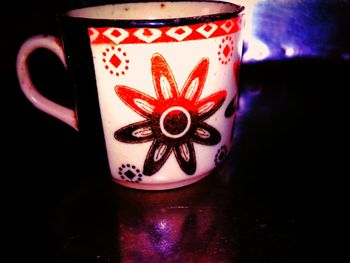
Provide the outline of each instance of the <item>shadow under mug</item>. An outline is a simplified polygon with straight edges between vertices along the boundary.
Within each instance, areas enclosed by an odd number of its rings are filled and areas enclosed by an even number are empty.
[[[106,156],[105,162],[114,181],[128,187],[147,190],[160,190],[176,188],[191,184],[205,177],[221,162],[232,148],[236,104],[238,99],[238,78],[242,49],[243,7],[231,3],[210,1],[155,1],[150,2],[122,3],[76,9],[57,16],[58,25],[61,35],[61,39],[51,36],[37,35],[26,40],[20,48],[17,59],[17,73],[22,90],[27,98],[39,109],[55,117],[71,126],[80,132],[86,148],[95,156]],[[31,80],[28,67],[28,59],[32,52],[40,48],[48,49],[58,56],[70,74],[76,98],[75,110],[60,105],[46,98],[36,89]]]

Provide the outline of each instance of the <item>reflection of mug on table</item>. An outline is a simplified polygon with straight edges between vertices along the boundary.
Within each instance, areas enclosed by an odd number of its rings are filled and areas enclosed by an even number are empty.
[[[175,188],[193,183],[204,177],[215,168],[232,147],[232,129],[235,117],[235,107],[238,95],[237,86],[237,77],[242,49],[241,32],[243,7],[223,2],[179,1],[163,2],[129,3],[90,7],[73,10],[58,16],[62,41],[50,36],[35,36],[24,43],[19,52],[17,62],[17,72],[23,92],[35,106],[61,120],[80,131],[87,143],[91,143],[91,152],[96,150],[93,144],[107,153],[110,171],[114,180],[120,184],[133,188],[153,190]],[[76,91],[76,111],[57,104],[42,96],[31,82],[27,64],[28,56],[37,48],[46,48],[57,54],[69,71]]]
[[[235,228],[237,227],[235,219],[229,212],[232,202],[232,192],[229,188],[229,181],[232,177],[228,163],[221,167],[209,178],[190,187],[165,192],[161,191],[155,192],[135,191],[124,188],[116,188],[112,200],[118,200],[116,218],[113,222],[118,222],[118,235],[120,258],[120,262],[141,262],[145,259],[156,262],[236,262],[237,251],[236,242],[237,237]]]

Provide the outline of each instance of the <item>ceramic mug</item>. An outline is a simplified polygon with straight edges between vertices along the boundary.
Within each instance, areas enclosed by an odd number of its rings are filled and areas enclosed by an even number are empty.
[[[84,139],[87,148],[97,156],[104,154],[113,180],[122,185],[136,189],[159,190],[181,187],[195,182],[205,177],[222,161],[232,147],[235,107],[238,97],[238,74],[242,50],[242,41],[243,7],[231,3],[211,1],[152,1],[146,2],[121,3],[75,9],[58,15],[57,19],[61,38],[41,35],[31,37],[22,44],[17,57],[17,73],[22,90],[28,99],[39,109],[68,124],[80,132]],[[46,98],[36,89],[31,80],[28,68],[28,58],[37,48],[45,48],[55,53],[66,67],[71,77],[76,97],[76,106],[74,110],[58,104]]]

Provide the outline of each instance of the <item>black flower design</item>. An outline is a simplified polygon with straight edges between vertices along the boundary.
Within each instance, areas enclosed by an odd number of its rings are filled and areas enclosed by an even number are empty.
[[[224,90],[213,94],[201,100],[199,98],[204,87],[209,67],[209,60],[205,57],[199,62],[190,74],[184,85],[183,89],[179,92],[174,76],[168,64],[161,54],[155,53],[151,59],[152,65],[152,76],[157,98],[154,98],[144,93],[126,86],[117,85],[115,88],[116,93],[125,104],[146,119],[143,121],[131,124],[122,128],[115,132],[115,138],[120,141],[126,143],[141,143],[152,141],[153,142],[148,152],[144,163],[143,174],[150,176],[160,170],[173,151],[181,168],[186,174],[191,175],[195,173],[196,169],[196,157],[193,143],[197,143],[205,145],[215,145],[219,143],[221,139],[220,133],[213,127],[203,121],[214,114],[222,105],[226,97],[226,91]]]

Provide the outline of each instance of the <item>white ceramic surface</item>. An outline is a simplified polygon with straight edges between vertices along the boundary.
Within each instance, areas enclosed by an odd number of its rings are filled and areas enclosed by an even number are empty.
[[[71,11],[66,14],[77,20],[104,22],[87,28],[88,31],[104,134],[110,170],[113,180],[125,186],[139,189],[156,190],[175,188],[194,183],[207,175],[222,161],[232,148],[233,142],[233,129],[238,92],[237,88],[242,49],[242,15],[230,17],[226,14],[236,11],[236,6],[222,3],[208,2],[157,2],[153,3],[120,4],[85,8]],[[78,130],[77,118],[74,111],[49,100],[39,93],[31,81],[27,63],[28,57],[36,48],[47,48],[56,54],[66,66],[64,51],[58,38],[40,35],[27,40],[21,47],[17,60],[17,72],[23,92],[36,107],[61,120]],[[212,14],[219,15],[214,18],[206,19]],[[219,16],[223,12],[227,16]]]

